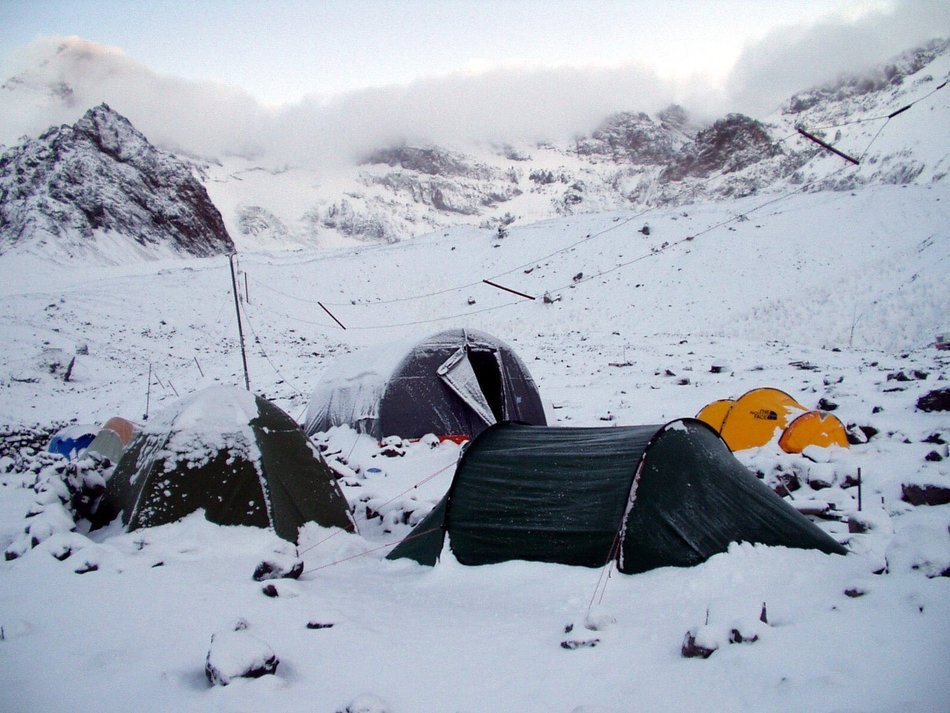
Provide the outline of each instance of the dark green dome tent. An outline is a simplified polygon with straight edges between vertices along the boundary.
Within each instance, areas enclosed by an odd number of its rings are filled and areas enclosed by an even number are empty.
[[[462,457],[447,495],[387,557],[408,558],[434,566],[448,534],[450,549],[459,562],[472,566],[518,559],[597,567],[615,559],[620,572],[637,573],[661,566],[694,566],[738,541],[820,550],[844,555],[844,548],[775,494],[740,463],[715,431],[697,419],[682,419],[663,425],[605,428],[549,428],[506,423],[492,427],[474,440]]]
[[[383,345],[340,357],[331,365],[314,390],[305,419],[305,429],[309,436],[343,424],[379,439],[389,436],[419,438],[430,433],[438,436],[472,438],[496,422],[515,421],[545,426],[546,420],[538,389],[526,366],[510,346],[493,336],[476,330],[452,329],[432,335],[420,341]]]
[[[153,417],[129,445],[108,481],[101,519],[112,519],[121,512],[123,523],[131,530],[173,522],[198,509],[204,509],[208,521],[224,525],[246,525],[272,529],[282,538],[296,542],[299,528],[311,520],[323,526],[356,531],[348,506],[328,467],[294,420],[271,402],[238,388],[217,386],[193,394]]]

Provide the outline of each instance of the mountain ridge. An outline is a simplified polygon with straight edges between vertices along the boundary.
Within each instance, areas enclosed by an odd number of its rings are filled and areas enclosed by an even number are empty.
[[[74,125],[55,127],[0,155],[0,253],[36,249],[68,258],[82,257],[108,262],[117,242],[101,239],[115,234],[130,242],[140,255],[149,256],[163,252],[200,257],[231,253],[235,248],[217,208],[184,162],[156,148],[124,117],[104,103],[87,111]]]
[[[873,183],[925,183],[943,180],[950,167],[950,148],[938,128],[950,110],[941,82],[950,72],[950,40],[940,39],[904,53],[869,73],[843,77],[794,95],[766,120],[732,112],[705,125],[694,121],[683,107],[672,104],[652,117],[645,112],[623,111],[606,117],[595,129],[567,143],[498,141],[490,145],[454,146],[405,141],[377,148],[352,165],[335,169],[299,165],[274,168],[259,160],[232,156],[213,159],[177,155],[179,195],[168,195],[163,209],[178,221],[178,211],[190,212],[212,227],[207,231],[191,229],[195,242],[162,229],[162,219],[141,218],[135,225],[106,221],[90,200],[92,189],[72,190],[76,210],[58,209],[68,220],[50,220],[34,202],[28,209],[7,180],[0,223],[0,236],[8,246],[31,232],[72,243],[66,253],[82,254],[81,243],[104,229],[132,239],[134,259],[149,258],[165,249],[192,255],[397,242],[458,225],[468,225],[495,233],[514,223],[525,224],[552,217],[620,210],[636,211],[791,190],[850,190]],[[160,169],[166,162],[127,119],[95,126],[84,116],[76,126],[96,150],[119,166],[138,159],[146,171]],[[919,102],[930,97],[910,132],[885,131],[895,111]],[[855,168],[796,133],[800,126],[862,160]],[[28,154],[61,127],[0,154],[0,184],[14,157]],[[113,195],[113,212],[135,213],[131,206],[146,203],[143,190],[129,191],[129,206]],[[67,83],[49,89],[74,102]],[[1,88],[9,93],[28,82],[9,80]],[[210,207],[203,202],[199,188],[207,192]],[[184,177],[184,171],[201,183],[197,186]],[[137,139],[117,143],[120,135]],[[103,186],[101,195],[115,194]]]

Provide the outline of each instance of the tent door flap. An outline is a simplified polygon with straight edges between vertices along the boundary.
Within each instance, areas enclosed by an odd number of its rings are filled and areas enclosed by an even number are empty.
[[[461,347],[437,368],[437,373],[441,380],[470,408],[489,426],[495,424],[496,420],[488,401],[479,384],[478,379],[469,358],[465,347]]]

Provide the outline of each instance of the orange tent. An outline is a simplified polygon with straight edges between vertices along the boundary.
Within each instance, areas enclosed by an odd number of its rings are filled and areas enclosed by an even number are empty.
[[[732,451],[736,451],[765,445],[775,437],[776,430],[783,432],[790,421],[807,409],[786,393],[777,389],[765,387],[749,391],[734,402],[723,419],[720,434]]]
[[[721,399],[709,403],[697,414],[696,418],[705,422],[718,432],[721,430],[725,418],[731,406],[735,403],[733,399]]]
[[[107,420],[94,439],[88,446],[87,451],[97,453],[113,462],[117,463],[125,449],[139,430],[138,426],[132,422],[121,417],[113,417]]]
[[[107,420],[102,429],[112,430],[119,438],[123,445],[128,445],[138,430],[136,424],[124,418],[115,416]]]
[[[785,430],[779,441],[780,448],[789,453],[799,453],[806,447],[810,445],[825,447],[835,445],[843,447],[848,447],[847,433],[841,421],[834,415],[817,411],[809,411],[793,419]]]

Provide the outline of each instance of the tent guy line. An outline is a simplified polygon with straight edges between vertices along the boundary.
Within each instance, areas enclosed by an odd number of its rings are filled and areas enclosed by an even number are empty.
[[[768,200],[750,209],[736,213],[728,218],[674,241],[663,247],[657,248],[609,268],[548,290],[556,292],[575,287],[647,259],[659,255],[673,247],[693,240],[732,223],[743,220],[749,215],[807,190],[816,184],[828,180],[846,167],[840,167],[825,175],[802,185],[795,189]],[[526,302],[517,301],[456,314],[406,322],[350,326],[349,329],[362,330],[389,329],[388,328],[431,324],[496,310]],[[326,328],[330,325],[310,321],[290,315],[269,307],[263,308],[288,319]],[[548,257],[565,252],[578,244],[587,242],[593,238],[588,237],[575,244],[551,253]],[[293,297],[298,301],[318,305],[326,309],[320,302],[297,297]],[[386,304],[381,301],[348,306],[365,306]],[[621,224],[600,231],[599,235],[618,228]],[[465,289],[459,287],[445,290],[443,292]],[[623,224],[628,224],[633,218],[625,220]],[[514,268],[502,274],[506,274],[518,268]],[[255,284],[264,284],[254,279]],[[477,285],[487,281],[471,283]],[[533,261],[525,264],[534,264],[538,261]],[[272,291],[278,292],[272,288],[266,287]]]
[[[380,510],[391,503],[435,478],[443,473],[456,466],[456,462],[452,462],[433,473],[428,475],[417,481],[412,485],[383,503],[374,506]],[[344,531],[340,529],[336,529],[333,533],[303,549],[298,549],[297,553],[298,557],[303,557],[304,554],[311,552]],[[382,547],[362,553],[367,554],[387,547],[391,547],[396,545],[401,541],[397,541],[384,544]],[[329,563],[315,569],[320,569],[340,563],[347,560],[346,559]],[[313,570],[312,566],[309,570]]]

